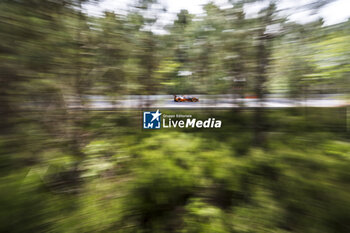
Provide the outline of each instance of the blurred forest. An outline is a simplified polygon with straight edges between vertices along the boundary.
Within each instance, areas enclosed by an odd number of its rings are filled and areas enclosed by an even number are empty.
[[[245,4],[253,4],[259,0],[231,0],[232,7],[223,9],[213,3],[206,4],[202,15],[193,15],[183,9],[173,22],[162,29],[166,33],[155,33],[151,30],[157,23],[159,11],[152,7],[157,0],[134,0],[126,13],[106,12],[100,17],[86,14],[84,4],[97,1],[75,0],[0,0],[0,232],[241,232],[278,232],[343,233],[350,232],[350,143],[345,121],[343,128],[334,130],[313,120],[320,116],[334,122],[337,114],[343,114],[346,122],[346,108],[327,110],[296,108],[274,111],[233,109],[214,112],[199,110],[195,113],[204,118],[213,115],[224,120],[223,129],[209,130],[191,129],[179,130],[141,131],[141,111],[128,109],[112,111],[92,111],[86,108],[90,96],[109,96],[117,99],[127,95],[185,94],[233,94],[240,97],[252,96],[261,100],[268,94],[280,94],[290,98],[306,98],[311,95],[335,95],[339,98],[349,99],[350,81],[350,21],[324,27],[323,19],[303,24],[287,20],[288,15],[277,8],[278,1],[270,0],[268,5],[253,17],[247,17],[244,10]],[[305,4],[302,9],[315,11],[332,1],[322,0]],[[69,108],[73,101],[79,108]]]

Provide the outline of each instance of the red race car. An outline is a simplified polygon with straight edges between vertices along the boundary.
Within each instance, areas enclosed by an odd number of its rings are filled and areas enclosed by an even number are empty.
[[[174,101],[177,102],[198,102],[199,100],[198,98],[190,96],[182,96],[174,95]]]

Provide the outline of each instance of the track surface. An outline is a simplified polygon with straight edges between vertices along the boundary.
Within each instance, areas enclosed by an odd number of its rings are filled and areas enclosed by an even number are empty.
[[[240,107],[253,108],[259,107],[266,108],[304,107],[336,107],[347,106],[347,101],[336,95],[326,95],[309,97],[306,99],[291,99],[275,96],[269,96],[263,100],[242,98],[235,98],[231,95],[193,95],[199,98],[199,102],[191,103],[193,102],[174,102],[173,97],[169,95],[144,95],[140,96],[132,95],[124,96],[116,100],[112,100],[102,96],[88,96],[88,103],[86,107],[90,109],[105,109],[128,108],[236,108]],[[79,106],[71,102],[68,107],[74,108]]]

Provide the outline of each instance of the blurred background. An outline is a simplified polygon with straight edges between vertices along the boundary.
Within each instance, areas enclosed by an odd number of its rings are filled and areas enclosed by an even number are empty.
[[[346,0],[311,0],[303,1],[281,0],[219,0],[215,1],[125,0],[118,1],[58,0],[0,0],[0,232],[146,232],[258,232],[286,232],[335,233],[350,232],[350,154],[348,109],[350,84],[350,2]],[[167,114],[189,114],[200,119],[212,117],[223,121],[221,129],[177,129],[141,130],[143,108],[158,109]],[[189,94],[199,98],[199,103],[174,103],[173,95]]]

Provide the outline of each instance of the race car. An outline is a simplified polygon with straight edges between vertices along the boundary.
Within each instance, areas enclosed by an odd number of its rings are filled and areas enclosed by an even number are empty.
[[[174,101],[177,102],[198,102],[199,100],[198,98],[190,96],[182,96],[174,95]]]

